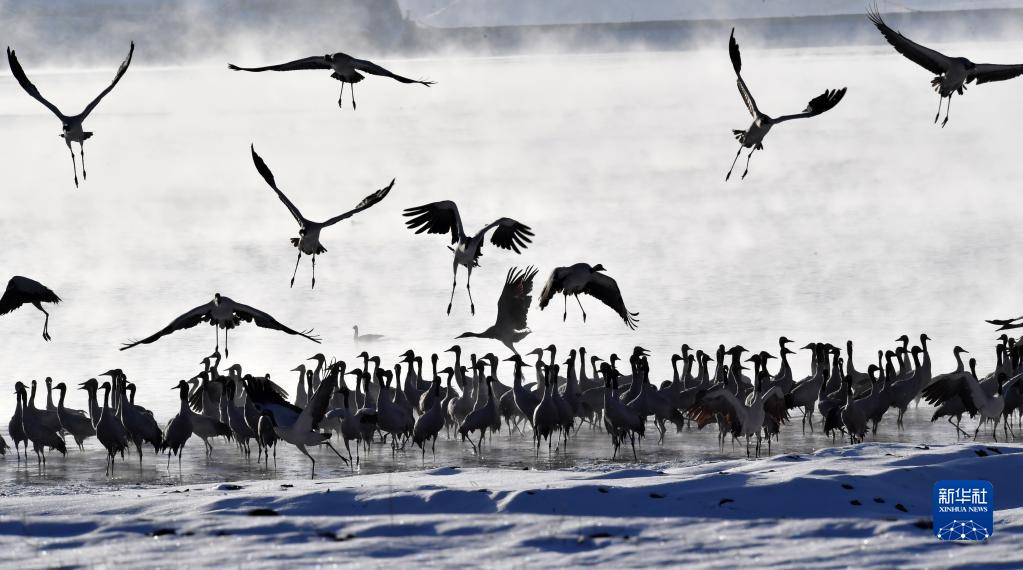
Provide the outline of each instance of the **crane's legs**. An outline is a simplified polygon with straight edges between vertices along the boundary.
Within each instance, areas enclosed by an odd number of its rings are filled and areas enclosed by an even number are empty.
[[[745,169],[742,175],[741,179],[744,179],[745,177],[748,173],[750,160],[752,156],[753,152],[754,153],[756,149],[756,147],[752,148],[747,156],[747,160]]]
[[[453,278],[451,294],[447,310],[447,314],[450,315],[452,307],[455,290],[457,283],[457,268],[458,266],[457,261],[453,263]]]
[[[341,89],[339,94],[338,105],[340,109],[343,109],[343,100],[342,102],[343,96],[343,91],[344,83],[342,80],[341,85]]]
[[[578,295],[575,295],[575,298],[580,309],[582,313],[583,321],[585,324],[586,320],[586,315],[585,311],[582,306],[579,298]]]
[[[946,114],[945,118],[942,123],[942,129],[948,123],[950,107],[952,96],[950,93],[946,107]]]
[[[311,257],[312,259],[312,283],[311,288],[315,288],[315,267],[316,263],[315,262],[316,258],[315,254]]]
[[[349,460],[340,454],[336,448],[334,448],[332,444],[328,442],[323,443],[336,454],[346,465],[350,465],[350,464]]]
[[[291,279],[290,286],[293,287],[295,278],[297,274],[297,271],[301,257],[302,253],[300,249],[296,260],[296,264],[294,270],[293,275]]]
[[[353,110],[356,110],[356,102],[354,92],[354,83],[352,83],[351,88],[352,99],[353,105]]]
[[[941,114],[940,113],[942,104],[944,97],[939,94],[939,103],[938,110],[935,117],[934,122],[936,125]]]
[[[958,423],[953,423],[953,417],[948,415],[947,420],[949,424],[956,428],[957,432],[957,439],[960,433],[965,437],[969,437],[969,434],[963,430],[961,428]]]
[[[740,144],[740,147],[733,160],[733,162],[726,176],[725,180],[728,181],[736,163],[740,155],[743,148],[743,144]]]
[[[45,341],[52,340],[48,332],[48,323],[49,315],[47,311],[43,308],[39,302],[34,302],[33,305],[40,311],[44,313],[45,317],[44,326],[42,335]]]
[[[225,328],[225,357],[229,357],[228,339],[228,335],[229,329]]]
[[[564,294],[563,295],[563,321],[564,323],[567,319],[567,293],[566,293]]]
[[[471,279],[472,267],[470,266],[467,270],[467,290],[470,302],[470,306],[471,314],[473,315],[475,314],[474,307],[474,303],[472,298],[471,289]]]
[[[87,179],[87,175],[86,170],[84,154],[84,142],[80,142],[80,152],[81,160],[83,167],[83,181]]]
[[[73,164],[74,182],[77,189],[79,185],[77,175],[77,169],[76,160],[70,143],[67,144],[69,150],[72,157]]]

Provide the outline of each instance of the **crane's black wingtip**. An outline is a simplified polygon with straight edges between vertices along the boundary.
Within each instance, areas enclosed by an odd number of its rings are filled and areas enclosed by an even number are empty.
[[[229,70],[241,70],[241,68],[231,63],[228,63],[227,65]]]

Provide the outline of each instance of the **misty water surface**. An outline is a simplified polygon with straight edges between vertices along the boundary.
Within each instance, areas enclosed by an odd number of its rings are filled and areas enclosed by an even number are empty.
[[[560,300],[529,316],[533,334],[520,347],[585,345],[593,354],[628,353],[636,343],[651,349],[654,380],[670,378],[669,356],[684,342],[712,351],[719,342],[775,351],[780,333],[803,343],[855,339],[860,370],[902,333],[931,335],[935,374],[952,368],[952,345],[970,348],[985,373],[993,367],[994,331],[982,319],[1020,314],[1014,251],[1019,206],[1015,139],[1020,82],[982,85],[955,99],[948,128],[932,125],[937,101],[925,72],[888,49],[744,52],[744,74],[762,109],[774,115],[798,111],[826,88],[849,86],[848,96],[836,109],[814,120],[787,123],[771,133],[745,181],[723,179],[737,146],[730,133],[751,121],[737,93],[724,42],[700,52],[615,55],[397,60],[382,62],[399,73],[438,81],[431,89],[372,78],[356,87],[359,110],[336,108],[337,84],[324,73],[240,74],[221,67],[147,69],[143,44],[125,78],[85,124],[96,135],[86,144],[88,178],[77,191],[57,121],[7,75],[0,78],[5,205],[0,214],[5,272],[30,276],[52,287],[66,302],[52,309],[50,344],[41,341],[42,315],[28,307],[0,319],[3,362],[0,419],[13,412],[13,382],[48,377],[74,384],[118,366],[139,386],[138,402],[155,411],[161,425],[177,410],[176,380],[193,376],[214,346],[213,330],[206,325],[121,353],[120,343],[149,334],[219,292],[268,311],[293,328],[315,328],[324,344],[245,326],[231,334],[231,362],[294,387],[293,367],[318,351],[354,362],[351,325],[389,337],[374,347],[386,363],[409,347],[424,355],[450,347],[458,333],[490,326],[505,273],[511,265],[537,264],[543,279],[552,267],[582,261],[605,265],[642,321],[635,333],[593,299],[583,299],[589,318],[584,325],[573,301],[563,324]],[[402,208],[442,199],[456,200],[468,230],[508,215],[532,226],[537,238],[521,257],[488,245],[472,280],[477,316],[470,317],[462,272],[451,316],[445,316],[452,262],[445,237],[417,235],[403,228]],[[309,260],[304,258],[293,289],[287,286],[295,260],[295,222],[252,167],[248,145],[253,142],[284,190],[309,217],[324,219],[346,210],[396,176],[395,189],[383,203],[324,232],[315,290],[309,290]],[[42,93],[62,107],[79,109],[109,81],[117,62],[98,70],[38,70],[28,45],[18,55]],[[663,452],[646,442],[647,461],[717,454],[712,433],[671,438]],[[1023,60],[1023,43],[954,46],[978,61]],[[495,462],[528,461],[528,439],[509,448],[500,437],[494,445]],[[926,440],[950,440],[948,424],[911,431]],[[465,350],[508,355],[500,344],[473,340]],[[602,433],[579,459],[606,456]],[[792,450],[805,450],[828,443],[793,436]],[[798,379],[809,370],[805,352],[793,364]],[[68,404],[84,408],[84,392],[72,391]],[[236,464],[230,444],[217,453]],[[911,423],[930,419],[922,407]],[[885,437],[901,438],[886,424]]]

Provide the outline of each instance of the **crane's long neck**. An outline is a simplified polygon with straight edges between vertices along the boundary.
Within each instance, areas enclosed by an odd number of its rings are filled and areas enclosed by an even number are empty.
[[[956,374],[960,374],[964,372],[964,365],[962,360],[961,351],[957,350],[953,352],[957,363]]]
[[[581,347],[578,352],[579,356],[579,370],[578,377],[580,382],[584,385],[590,380],[587,375],[586,362],[586,352],[585,348]]]
[[[58,388],[60,392],[58,399],[58,409],[63,409],[65,401],[66,389],[64,388]]]

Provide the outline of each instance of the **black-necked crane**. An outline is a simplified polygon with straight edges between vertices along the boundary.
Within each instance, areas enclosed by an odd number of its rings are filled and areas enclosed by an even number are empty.
[[[500,341],[514,353],[518,353],[513,345],[520,341],[531,333],[527,325],[529,307],[532,300],[531,292],[533,287],[533,280],[538,270],[530,266],[524,269],[514,268],[509,269],[501,295],[498,301],[498,309],[495,324],[481,332],[464,332],[455,338],[488,338]]]
[[[42,416],[43,411],[35,408],[27,404],[28,398],[26,387],[22,382],[16,382],[15,389],[18,396],[23,430],[28,441],[32,443],[33,449],[37,456],[37,462],[44,466],[46,462],[45,451],[46,446],[56,450],[66,457],[66,446],[59,432],[59,426],[56,430],[46,422]]]
[[[997,64],[975,63],[964,57],[951,57],[916,43],[890,27],[885,23],[875,6],[872,10],[868,11],[868,17],[888,42],[902,55],[935,75],[930,84],[939,95],[939,107],[934,120],[936,124],[940,115],[942,101],[947,97],[946,114],[941,127],[947,125],[952,94],[963,94],[968,84],[975,81],[978,85],[989,82],[1007,80],[1023,74],[1023,64]]]
[[[437,437],[444,426],[444,413],[442,407],[442,399],[440,394],[441,386],[440,376],[435,375],[429,390],[433,395],[429,405],[415,422],[412,439],[414,444],[421,448],[423,461],[425,462],[425,445],[427,441],[431,441],[431,449],[435,458],[435,446]],[[453,372],[449,366],[440,372],[448,374],[449,382]]]
[[[48,330],[49,313],[40,305],[44,303],[58,304],[62,301],[51,289],[32,279],[20,276],[14,276],[9,281],[3,295],[0,299],[0,315],[10,313],[25,304],[31,304],[45,315],[44,327],[42,335],[45,341],[51,340]]]
[[[142,464],[142,449],[144,442],[153,445],[154,453],[158,453],[163,445],[163,433],[151,412],[136,405],[125,397],[125,393],[127,377],[121,369],[113,369],[101,374],[111,377],[111,381],[114,387],[114,392],[118,397],[117,414],[128,434],[129,440],[135,447],[138,455],[140,468]]]
[[[23,408],[20,393],[15,389],[16,403],[15,410],[8,424],[8,432],[16,448],[16,452],[19,463],[21,459],[20,450],[20,444],[25,443],[25,457],[26,463],[28,458],[27,454],[28,448],[28,439],[25,434],[22,420],[23,414]]]
[[[360,449],[362,443],[367,443],[371,440],[376,423],[376,415],[375,410],[364,408],[356,410],[356,404],[351,397],[351,392],[342,381],[339,391],[342,396],[343,406],[331,409],[324,418],[340,420],[335,424],[335,428],[346,448],[350,465],[354,468],[356,464],[361,464]],[[356,441],[356,456],[353,463],[349,441]]]
[[[945,378],[940,381],[933,382],[923,390],[923,396],[928,403],[938,406],[958,396],[961,400],[972,418],[978,414],[980,418],[973,437],[976,438],[982,425],[988,421],[994,421],[992,432],[993,437],[997,442],[997,429],[1004,407],[1004,394],[1013,388],[1023,375],[1019,374],[1010,378],[1003,372],[998,372],[996,377],[997,389],[995,394],[989,395],[984,389],[981,383],[973,375],[963,375]]]
[[[82,112],[76,115],[65,115],[55,105],[44,98],[34,84],[30,81],[17,58],[14,50],[7,48],[7,56],[12,73],[23,89],[32,97],[38,101],[55,114],[62,124],[62,132],[60,136],[64,139],[72,157],[73,162],[75,187],[78,187],[77,168],[75,157],[71,144],[75,142],[79,144],[82,163],[83,181],[86,177],[86,173],[84,161],[84,142],[92,136],[92,132],[84,131],[83,126],[84,121],[106,95],[111,91],[128,69],[133,54],[134,46],[133,41],[130,46],[129,54],[121,64],[111,84],[89,103]]]
[[[335,370],[331,370],[325,379],[310,397],[308,405],[304,408],[292,424],[286,426],[276,425],[274,432],[279,439],[293,445],[312,461],[311,478],[315,475],[315,460],[307,451],[307,446],[314,446],[325,445],[347,464],[350,462],[336,450],[330,443],[331,432],[319,432],[319,426],[326,415],[332,395],[337,385],[337,374]]]
[[[104,398],[96,428],[97,438],[107,451],[106,475],[113,475],[115,455],[119,452],[123,456],[129,445],[129,436],[122,422],[110,405],[111,384],[105,381],[101,387],[104,391]],[[87,390],[96,390],[87,386]]]
[[[257,170],[271,189],[275,192],[280,200],[286,207],[299,225],[299,237],[291,239],[291,243],[298,251],[295,268],[291,281],[291,286],[293,286],[302,254],[310,256],[312,260],[312,287],[315,288],[315,266],[316,256],[327,251],[320,241],[320,233],[325,229],[373,206],[381,201],[387,196],[394,184],[394,178],[387,186],[372,193],[365,197],[352,209],[321,222],[317,222],[306,218],[288,197],[278,188],[273,174],[263,160],[256,152],[253,144],[250,148],[253,161]]]
[[[613,453],[612,460],[616,457],[618,451],[625,438],[629,438],[634,456],[634,460],[638,460],[635,448],[635,440],[637,436],[642,437],[645,431],[645,419],[633,409],[621,401],[618,394],[618,374],[610,364],[606,363],[600,368],[605,380],[603,407],[605,426],[612,437]]]
[[[548,374],[541,377],[541,398],[534,411],[532,420],[533,434],[536,446],[535,454],[538,458],[542,438],[548,441],[549,457],[551,453],[552,439],[553,432],[560,427],[560,417],[555,403],[551,394],[552,386],[557,380],[557,365],[548,368]]]
[[[475,453],[482,455],[482,442],[486,433],[487,428],[491,426],[497,417],[497,411],[494,393],[492,387],[494,379],[491,375],[485,379],[487,398],[486,403],[471,411],[461,423],[458,428],[458,432],[462,437],[464,441],[468,439]],[[473,443],[470,433],[477,431],[480,433],[478,443]]]
[[[57,407],[57,413],[62,429],[72,435],[80,451],[84,451],[84,441],[89,437],[95,436],[96,432],[88,415],[83,411],[65,407],[65,398],[67,388],[65,382],[60,382],[54,388],[59,391],[59,397]]]
[[[540,298],[540,310],[544,309],[556,294],[561,293],[564,298],[564,306],[563,321],[567,319],[567,298],[570,294],[575,297],[582,313],[583,321],[586,322],[586,314],[579,299],[579,294],[587,294],[597,299],[616,312],[630,329],[636,329],[638,313],[629,312],[625,305],[620,289],[616,281],[605,273],[603,264],[590,265],[586,263],[578,263],[567,267],[558,267],[553,270],[545,285]]]
[[[986,320],[987,323],[998,326],[997,331],[1009,330],[1019,328],[1023,328],[1023,316],[1005,319],[994,319]]]
[[[756,437],[755,455],[759,458],[761,442],[761,433],[764,428],[766,418],[778,423],[784,421],[784,415],[769,416],[769,408],[764,406],[770,399],[783,397],[779,387],[775,386],[761,393],[760,387],[761,381],[758,376],[754,381],[754,388],[746,401],[741,401],[731,392],[723,387],[709,391],[689,412],[691,418],[697,421],[698,425],[702,427],[719,416],[723,418],[728,429],[735,438],[745,436],[748,457],[751,437]]]
[[[734,27],[729,40],[729,53],[732,64],[737,77],[737,86],[743,100],[754,121],[746,130],[733,130],[733,134],[741,145],[726,176],[727,182],[743,148],[749,148],[746,167],[742,175],[743,180],[748,173],[749,161],[754,151],[763,149],[763,140],[773,126],[786,121],[813,117],[821,114],[835,107],[842,99],[846,92],[846,88],[828,90],[811,100],[802,112],[773,118],[761,112],[741,75],[741,58],[738,45],[734,37]]]
[[[179,412],[170,421],[164,431],[164,439],[163,448],[167,453],[169,470],[171,454],[177,455],[180,469],[181,458],[184,445],[193,433],[191,422],[192,412],[188,405],[188,395],[189,385],[185,380],[181,380],[172,390],[179,390],[180,403]]]
[[[274,71],[323,70],[332,70],[331,78],[341,81],[341,89],[338,101],[339,108],[342,107],[343,87],[345,83],[351,84],[353,110],[357,107],[354,95],[354,85],[365,78],[359,71],[374,75],[391,78],[402,83],[411,84],[420,84],[428,87],[436,83],[432,81],[416,80],[398,75],[372,62],[355,58],[345,53],[339,52],[322,56],[312,56],[284,63],[260,67],[242,67],[229,63],[228,68],[232,70],[253,72]]]
[[[533,417],[537,405],[539,404],[540,398],[536,393],[524,387],[522,383],[523,376],[522,372],[522,368],[531,366],[523,361],[520,355],[516,354],[506,360],[513,362],[515,366],[513,379],[512,396],[515,405],[521,414],[532,427]]]
[[[226,382],[224,389],[224,395],[225,405],[227,409],[227,423],[232,432],[234,439],[239,445],[246,458],[250,458],[250,452],[249,441],[257,437],[257,433],[247,422],[245,416],[245,408],[235,404],[235,400],[240,384],[233,377]]]
[[[936,408],[931,417],[932,423],[941,417],[946,417],[949,424],[956,428],[957,439],[961,436],[969,437],[968,433],[961,428],[962,415],[967,412],[965,405],[959,395],[948,399]],[[968,374],[976,380],[976,359],[971,358],[969,362],[970,369],[967,373],[963,368],[960,352],[969,352],[957,346],[954,351],[957,362],[957,371],[936,376],[932,382],[944,382],[947,378]]]
[[[270,448],[273,447],[273,456],[276,470],[276,445],[279,438],[276,435],[273,415],[268,411],[264,410],[259,417],[256,430],[257,434],[257,442],[262,454],[264,461],[264,467],[268,469],[268,463],[270,455]]]
[[[237,326],[242,322],[252,322],[259,327],[283,332],[287,334],[300,336],[319,344],[321,340],[312,334],[312,329],[304,331],[296,331],[282,324],[269,314],[216,293],[212,301],[194,308],[176,318],[161,330],[146,338],[124,344],[120,350],[125,350],[141,344],[150,344],[175,331],[191,328],[203,322],[207,322],[214,327],[217,339],[217,350],[219,350],[219,333],[216,328],[225,329],[225,355],[229,354],[227,347],[227,331]]]
[[[861,443],[865,437],[868,419],[864,399],[855,399],[853,393],[853,384],[854,380],[851,376],[847,375],[843,378],[843,386],[846,396],[846,402],[840,411],[840,416],[851,444]]]
[[[454,254],[452,291],[447,311],[450,315],[457,279],[457,270],[459,265],[465,267],[467,272],[466,287],[470,302],[470,310],[474,315],[474,305],[471,294],[471,275],[474,268],[479,266],[479,261],[487,232],[493,229],[491,243],[500,248],[518,253],[527,248],[533,234],[531,228],[511,218],[502,217],[486,225],[473,236],[465,233],[458,208],[454,202],[445,200],[405,209],[403,215],[411,219],[405,221],[408,228],[420,233],[440,234],[451,233],[450,248]]]

